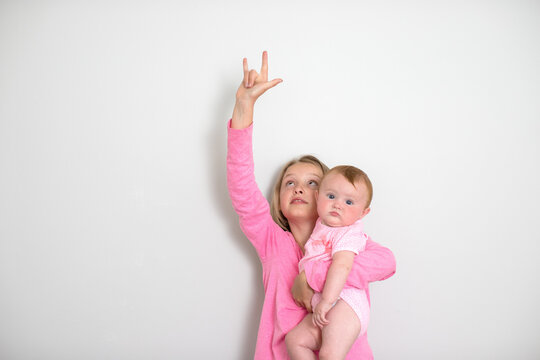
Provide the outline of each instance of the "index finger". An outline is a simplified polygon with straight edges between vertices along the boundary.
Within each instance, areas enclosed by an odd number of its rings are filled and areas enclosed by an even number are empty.
[[[268,76],[268,56],[267,51],[263,51],[262,58],[262,62],[260,74],[265,78],[263,79],[267,80]]]
[[[248,67],[247,58],[243,58],[243,63],[244,81],[244,86],[247,87],[248,75],[249,71]]]

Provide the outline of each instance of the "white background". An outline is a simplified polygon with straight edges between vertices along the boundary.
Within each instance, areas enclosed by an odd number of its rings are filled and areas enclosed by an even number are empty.
[[[377,241],[393,250],[397,260],[397,275],[372,287],[372,319],[369,337],[376,359],[540,359],[539,219],[540,213],[540,3],[536,1],[381,1],[290,2],[227,1],[4,1],[0,2],[0,358],[8,360],[44,359],[252,359],[263,296],[261,270],[256,254],[239,229],[227,192],[225,176],[226,122],[232,113],[235,91],[242,78],[242,57],[258,70],[262,51],[269,50],[270,76],[285,79],[257,103],[254,132],[256,175],[262,191],[268,194],[281,163],[301,154],[313,153],[332,166],[349,162],[367,171],[374,184],[374,200],[366,231]]]

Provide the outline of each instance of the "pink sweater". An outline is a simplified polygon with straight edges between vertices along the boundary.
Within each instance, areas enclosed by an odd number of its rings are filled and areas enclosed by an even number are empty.
[[[227,178],[230,196],[235,210],[239,216],[240,226],[255,248],[262,264],[265,296],[259,327],[255,354],[254,358],[262,360],[277,359],[289,359],[285,343],[285,335],[302,320],[307,311],[295,304],[290,291],[298,271],[298,262],[303,256],[302,251],[294,239],[291,233],[280,228],[272,219],[268,203],[258,188],[255,180],[252,150],[252,126],[241,130],[231,129],[229,121],[228,130]],[[368,293],[367,282],[383,280],[393,275],[395,271],[395,260],[391,251],[368,239],[365,251],[356,256],[354,265],[347,280],[347,286],[365,289]],[[322,291],[326,275],[330,262],[306,264],[305,270],[310,286],[317,291]],[[357,340],[348,354],[347,359],[355,359],[368,360],[374,358],[365,334]]]

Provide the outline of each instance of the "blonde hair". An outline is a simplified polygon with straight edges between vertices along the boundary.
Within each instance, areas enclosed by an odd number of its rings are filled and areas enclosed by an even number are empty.
[[[297,159],[294,159],[286,163],[283,167],[280,172],[277,180],[274,187],[271,200],[270,209],[271,215],[273,219],[282,229],[286,231],[290,231],[289,223],[281,211],[280,206],[280,192],[283,178],[285,174],[289,167],[297,163],[306,163],[314,165],[322,170],[323,175],[328,172],[328,167],[324,163],[314,156],[310,155],[304,155]]]
[[[331,168],[326,174],[327,175],[331,173],[337,173],[343,175],[352,185],[356,187],[355,183],[360,182],[365,184],[367,188],[368,195],[366,205],[365,207],[368,208],[372,200],[373,192],[373,187],[371,182],[369,178],[365,172],[353,166],[347,165],[342,165]],[[324,181],[324,179],[320,182]]]

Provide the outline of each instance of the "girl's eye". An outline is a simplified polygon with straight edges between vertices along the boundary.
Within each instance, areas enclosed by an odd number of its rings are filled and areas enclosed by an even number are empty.
[[[287,181],[286,184],[286,186],[289,186],[294,185],[294,182],[292,181]]]
[[[347,200],[346,203],[348,205],[353,205],[353,201],[349,200]]]
[[[328,194],[327,196],[329,199],[333,199],[336,197],[332,194]]]
[[[312,180],[308,182],[309,185],[315,187],[319,186],[317,185],[319,184],[315,181]]]

